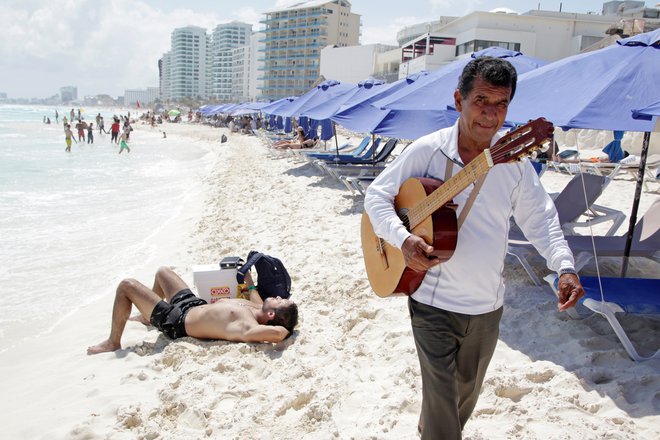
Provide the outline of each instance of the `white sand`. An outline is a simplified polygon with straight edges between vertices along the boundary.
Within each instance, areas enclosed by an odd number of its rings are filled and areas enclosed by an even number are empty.
[[[342,185],[307,165],[269,157],[258,139],[234,134],[225,145],[216,141],[225,130],[183,125],[166,125],[171,141],[187,136],[215,141],[222,159],[208,182],[210,195],[198,227],[181,252],[165,256],[160,264],[174,265],[191,283],[190,265],[214,262],[225,255],[246,255],[252,248],[281,257],[292,275],[294,296],[301,309],[301,322],[294,336],[278,345],[205,342],[187,338],[173,342],[135,322],[129,322],[123,337],[124,351],[86,357],[85,348],[107,337],[112,301],[111,296],[84,309],[51,334],[0,355],[2,438],[139,439],[415,439],[421,392],[419,370],[404,297],[380,299],[371,292],[364,272],[358,235],[363,198],[349,194]],[[660,361],[632,363],[605,321],[596,315],[577,322],[556,311],[556,299],[547,289],[533,286],[522,270],[510,260],[505,273],[508,286],[500,339],[476,409],[464,432],[465,439],[651,439],[660,437]],[[660,325],[649,318],[626,317],[623,321],[634,341],[642,346],[659,348]],[[598,202],[620,209],[629,209],[634,182],[615,179]],[[548,172],[542,179],[550,192],[560,190],[568,178]],[[632,269],[646,275],[658,275],[656,263],[634,262]],[[155,266],[136,268],[136,277],[149,285]],[[643,193],[640,215],[658,195]]]

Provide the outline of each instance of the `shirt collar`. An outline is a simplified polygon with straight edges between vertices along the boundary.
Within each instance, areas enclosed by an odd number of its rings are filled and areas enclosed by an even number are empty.
[[[447,146],[443,150],[446,156],[451,160],[462,167],[466,166],[464,165],[458,152],[458,143],[459,127],[460,115],[454,124],[451,129],[450,136],[450,140]],[[493,137],[491,140],[490,147],[491,147],[507,132],[502,129],[499,130]]]

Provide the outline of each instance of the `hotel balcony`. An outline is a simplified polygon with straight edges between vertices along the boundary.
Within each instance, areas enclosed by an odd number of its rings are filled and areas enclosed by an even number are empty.
[[[329,15],[327,12],[320,10],[316,10],[312,11],[286,11],[278,12],[267,14],[267,18],[259,21],[260,23],[265,24],[284,21],[303,18],[307,18],[325,16]]]

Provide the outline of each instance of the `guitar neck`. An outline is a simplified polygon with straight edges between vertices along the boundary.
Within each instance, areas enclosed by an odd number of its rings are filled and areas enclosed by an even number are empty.
[[[486,174],[493,165],[493,161],[491,157],[490,150],[486,149],[481,154],[471,161],[458,173],[445,182],[417,205],[409,210],[407,215],[410,231],[417,226],[475,181]]]

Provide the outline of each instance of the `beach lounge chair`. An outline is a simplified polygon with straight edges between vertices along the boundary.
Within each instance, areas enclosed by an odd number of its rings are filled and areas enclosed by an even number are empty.
[[[353,193],[357,192],[364,196],[368,185],[385,169],[385,166],[368,166],[366,167],[360,167],[357,175],[343,174],[339,176],[339,180]],[[349,173],[354,171],[350,170]]]
[[[617,313],[644,314],[651,314],[656,315],[660,314],[660,279],[626,278],[614,278],[581,276],[580,280],[585,291],[585,295],[579,302],[592,311],[605,317],[630,357],[635,361],[641,361],[660,358],[660,349],[650,356],[643,356],[638,353],[615,315]],[[556,295],[558,278],[555,273],[544,277]]]
[[[607,176],[611,179],[613,178],[621,171],[622,165],[621,163],[599,162],[580,162],[580,170],[584,173],[594,174],[600,176]]]
[[[362,140],[350,153],[345,152],[353,146],[347,143],[338,148],[334,148],[323,151],[294,150],[297,154],[311,161],[318,159],[327,159],[337,155],[336,151],[338,150],[344,152],[340,154],[349,154],[356,156],[356,157],[362,154],[369,145],[371,140],[371,136],[365,136]]]
[[[613,235],[618,229],[625,219],[625,215],[620,211],[605,207],[594,203],[600,196],[611,181],[611,177],[589,174],[584,174],[573,177],[566,186],[553,200],[557,209],[560,223],[565,233],[574,235],[576,228],[608,222],[613,222],[605,235]],[[579,219],[586,216],[585,220]]]
[[[575,255],[576,269],[580,269],[596,256],[603,257],[623,257],[627,236],[626,234],[615,236],[580,236],[574,235],[565,237],[569,246]],[[630,256],[637,257],[656,258],[660,257],[660,199],[654,202],[640,219],[635,226],[630,252]],[[596,255],[593,254],[595,246]]]
[[[644,189],[647,191],[651,191],[648,185],[649,182],[660,183],[660,179],[657,174],[660,172],[660,154],[652,154],[647,157],[644,179]],[[631,156],[621,161],[621,169],[631,175],[636,180],[639,170],[639,157],[634,157],[630,160],[628,160]]]
[[[318,167],[332,176],[339,179],[341,175],[354,175],[367,170],[374,170],[378,167],[384,167],[398,143],[398,139],[389,139],[381,149],[377,152],[375,156],[363,156],[354,160],[328,161],[316,161]]]
[[[358,154],[346,153],[348,154],[330,155],[326,156],[328,157],[315,158],[314,162],[315,164],[327,162],[328,163],[348,163],[352,161],[360,161],[368,158],[369,159],[373,158],[375,150],[377,152],[379,147],[382,140],[381,138],[376,138],[368,147]]]
[[[576,175],[554,199],[560,223],[564,232],[575,234],[575,228],[588,226],[590,221],[592,225],[607,222],[613,222],[605,235],[613,235],[625,219],[625,215],[619,211],[599,205],[594,203],[612,179],[610,177],[588,174]],[[518,227],[514,225],[511,229],[509,235],[509,243],[507,252],[515,257],[529,275],[535,285],[541,285],[541,281],[536,275],[527,259],[527,254],[531,251],[535,252],[535,248],[524,236]],[[586,216],[586,220],[580,219]]]

